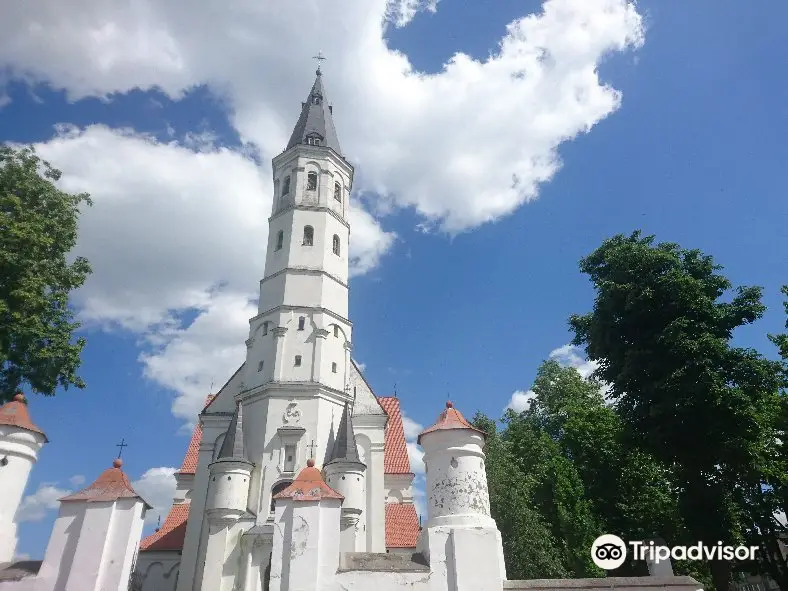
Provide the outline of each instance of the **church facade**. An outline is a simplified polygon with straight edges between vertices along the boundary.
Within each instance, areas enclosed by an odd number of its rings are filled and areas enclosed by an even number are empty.
[[[202,410],[177,479],[177,492],[169,514],[159,530],[142,541],[135,571],[145,589],[181,591],[203,588],[204,568],[215,531],[227,529],[212,522],[208,483],[216,476],[210,469],[226,446],[232,421],[241,422],[243,457],[249,461],[247,480],[243,466],[236,474],[246,486],[237,492],[246,502],[235,523],[243,543],[256,544],[262,554],[272,551],[265,530],[274,521],[274,496],[291,485],[300,469],[312,458],[344,496],[341,525],[341,550],[353,552],[414,552],[420,524],[413,502],[413,476],[409,463],[398,398],[376,396],[352,358],[352,325],[348,311],[349,249],[349,199],[355,169],[344,157],[333,121],[333,109],[325,94],[322,74],[319,70],[285,150],[273,160],[274,194],[264,275],[261,281],[258,314],[251,318],[246,361]]]

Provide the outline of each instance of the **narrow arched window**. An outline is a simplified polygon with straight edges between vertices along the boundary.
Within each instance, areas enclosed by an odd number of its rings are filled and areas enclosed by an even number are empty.
[[[338,235],[334,235],[333,238],[333,253],[338,256],[340,255],[340,239]]]
[[[281,195],[283,196],[289,194],[290,188],[290,184],[291,180],[289,175],[284,178],[284,180],[282,186],[282,190]]]
[[[312,191],[317,190],[318,177],[316,172],[309,172],[307,176],[307,190]]]
[[[303,317],[299,317],[298,325],[298,329],[299,331],[303,331],[305,328],[305,317],[301,316]]]
[[[313,246],[314,234],[314,230],[312,226],[305,226],[303,234],[303,246]]]
[[[342,200],[342,188],[339,182],[335,182],[334,187],[334,199],[337,201],[341,202]]]
[[[281,250],[283,246],[283,242],[284,236],[283,230],[279,230],[278,234],[277,235],[276,250]]]
[[[301,366],[302,357],[300,355],[296,355],[295,358],[294,365],[297,366]]]

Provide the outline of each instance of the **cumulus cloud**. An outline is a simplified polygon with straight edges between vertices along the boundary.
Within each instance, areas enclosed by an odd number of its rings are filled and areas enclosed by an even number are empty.
[[[170,467],[156,467],[148,470],[138,479],[132,482],[132,488],[154,508],[146,514],[146,523],[155,523],[159,517],[165,517],[172,503],[176,487],[175,474],[178,468]]]
[[[424,426],[415,421],[402,412],[402,419],[408,455],[412,472],[418,475],[423,474],[425,470],[423,458],[424,452],[416,442],[418,435],[424,430]],[[418,485],[414,484],[414,488]]]
[[[71,486],[76,488],[77,487],[82,486],[85,482],[86,481],[85,476],[81,475],[73,475],[69,480]]]
[[[418,10],[435,10],[435,0],[348,0],[338,12],[325,3],[305,3],[296,11],[289,5],[240,0],[221,10],[180,0],[167,3],[144,0],[130,4],[116,0],[84,0],[74,7],[33,0],[13,5],[0,24],[0,64],[13,76],[42,81],[66,90],[71,99],[158,88],[176,100],[196,85],[207,85],[221,97],[240,136],[258,146],[265,161],[283,148],[309,84],[310,59],[317,49],[307,43],[292,45],[292,38],[316,39],[330,60],[326,67],[329,97],[334,100],[338,129],[349,158],[360,167],[356,187],[361,193],[373,191],[396,207],[410,207],[445,231],[458,232],[503,217],[537,196],[539,185],[549,180],[559,168],[558,145],[585,132],[620,107],[621,93],[598,79],[597,66],[608,54],[641,46],[644,26],[633,2],[622,0],[547,0],[538,14],[525,15],[509,23],[494,53],[479,59],[457,52],[437,74],[417,72],[405,54],[390,49],[385,36],[387,23],[407,23]]]
[[[35,492],[24,497],[18,509],[16,516],[17,522],[38,522],[45,518],[49,512],[59,507],[59,499],[71,493],[71,490],[63,489],[51,483],[42,483]]]
[[[535,396],[535,393],[531,390],[526,391],[518,390],[513,393],[507,406],[506,409],[510,409],[517,413],[520,413],[526,410],[530,407],[531,402]]]
[[[581,348],[570,344],[566,344],[550,352],[549,358],[555,360],[565,367],[571,367],[576,369],[583,378],[589,378],[598,367],[598,363],[585,358]]]
[[[400,28],[408,24],[415,17],[418,12],[426,11],[434,13],[437,11],[438,0],[389,0],[387,14],[389,19],[396,27]]]
[[[419,11],[436,11],[436,0],[348,0],[339,12],[324,3],[305,3],[296,10],[285,4],[240,0],[218,11],[203,3],[105,0],[82,0],[77,6],[32,0],[11,5],[0,23],[0,67],[6,77],[42,82],[64,91],[71,100],[156,88],[176,101],[197,86],[205,86],[218,96],[246,149],[219,148],[213,130],[195,130],[180,142],[163,143],[129,130],[62,128],[55,138],[38,146],[40,153],[64,171],[64,187],[91,193],[96,203],[83,217],[78,251],[89,258],[97,271],[76,298],[84,320],[136,331],[152,349],[141,356],[146,375],[177,392],[173,410],[180,417],[192,419],[213,380],[221,383],[243,359],[241,316],[249,311],[262,272],[271,200],[270,160],[286,143],[309,85],[310,59],[318,48],[290,42],[294,37],[318,40],[327,58],[326,83],[345,153],[356,168],[350,271],[356,276],[375,267],[397,239],[377,221],[397,209],[414,209],[421,230],[457,233],[501,218],[537,196],[540,185],[550,180],[559,168],[558,146],[589,130],[620,107],[620,92],[600,80],[596,68],[607,55],[641,46],[644,26],[633,2],[625,0],[547,0],[538,14],[525,15],[509,23],[496,51],[479,59],[457,52],[437,74],[418,72],[403,53],[390,49],[386,37],[387,25],[405,26]],[[247,156],[253,147],[261,166]],[[226,326],[217,319],[228,311]]]

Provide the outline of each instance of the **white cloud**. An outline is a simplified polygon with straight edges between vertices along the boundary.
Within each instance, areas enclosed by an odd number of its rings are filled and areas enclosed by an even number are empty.
[[[81,475],[73,475],[69,480],[70,483],[72,487],[76,488],[82,486],[85,482],[86,481],[85,476]]]
[[[513,393],[507,406],[506,409],[510,409],[517,413],[520,413],[528,409],[535,395],[535,393],[531,390],[526,391],[518,390]]]
[[[549,358],[555,360],[565,367],[570,367],[575,368],[582,377],[588,379],[598,366],[598,363],[585,358],[581,348],[570,344],[566,344],[550,352]]]
[[[414,442],[408,442],[406,445],[411,468],[411,471],[415,474],[423,474],[425,471],[425,467],[423,458],[424,456],[424,452],[418,444]]]
[[[132,488],[154,508],[148,511],[146,518],[146,523],[155,523],[159,516],[165,517],[172,503],[176,487],[175,473],[178,468],[170,467],[158,467],[147,470],[138,480],[132,481]]]
[[[409,417],[402,411],[402,418],[405,437],[407,441],[415,441],[419,434],[424,430],[424,426],[418,423]]]
[[[297,11],[287,4],[240,0],[218,11],[209,4],[144,0],[130,4],[116,0],[83,0],[75,6],[33,0],[13,5],[0,24],[0,64],[13,76],[46,81],[75,99],[156,87],[176,99],[196,85],[206,84],[221,96],[242,139],[255,142],[265,162],[282,149],[297,116],[298,103],[305,97],[314,43],[291,44],[293,38],[315,40],[330,60],[325,67],[329,97],[334,101],[338,129],[349,158],[358,166],[357,190],[381,193],[390,206],[415,208],[424,219],[454,233],[503,217],[537,196],[539,184],[548,181],[560,167],[557,146],[591,129],[620,106],[620,93],[598,79],[597,66],[610,53],[639,47],[643,41],[643,25],[634,3],[623,0],[547,0],[539,14],[527,15],[510,22],[496,52],[479,60],[457,52],[439,73],[425,74],[414,69],[407,56],[389,48],[385,35],[387,22],[407,22],[417,10],[435,10],[434,0],[347,0],[340,11],[325,3],[306,3]]]
[[[44,483],[33,493],[23,498],[16,515],[17,522],[35,522],[40,521],[45,518],[48,512],[59,507],[59,499],[70,494],[70,490],[62,489],[50,483]]]
[[[419,12],[425,11],[435,13],[437,9],[438,0],[389,0],[388,5],[388,19],[397,27],[402,27],[408,24],[415,16]]]
[[[220,97],[239,136],[259,149],[261,168],[241,151],[216,148],[212,130],[195,129],[180,144],[163,144],[135,133],[94,126],[81,130],[65,127],[55,139],[38,146],[40,153],[64,171],[63,186],[91,193],[96,203],[82,218],[79,253],[88,256],[96,271],[77,298],[84,319],[102,324],[113,322],[143,335],[156,349],[141,356],[147,375],[178,393],[173,409],[178,416],[192,419],[214,378],[218,385],[243,360],[241,316],[247,313],[262,272],[271,199],[270,159],[284,147],[309,84],[310,59],[317,49],[308,43],[292,45],[292,38],[317,40],[328,58],[325,79],[345,152],[357,168],[356,195],[360,205],[352,215],[351,265],[354,276],[374,268],[397,238],[374,219],[401,208],[414,208],[420,229],[460,232],[500,218],[537,197],[539,185],[550,180],[560,166],[557,147],[589,129],[619,108],[621,94],[598,79],[597,66],[610,53],[639,47],[643,40],[642,20],[633,3],[622,0],[547,0],[540,12],[510,22],[496,52],[479,60],[457,53],[438,74],[416,72],[405,54],[389,49],[385,35],[387,23],[406,24],[419,10],[435,11],[435,0],[348,0],[338,12],[326,3],[309,3],[296,10],[285,4],[241,0],[219,10],[206,3],[100,0],[81,0],[77,5],[31,0],[11,4],[0,24],[0,67],[8,76],[46,82],[75,99],[157,88],[176,100],[197,85],[206,85]],[[183,325],[183,312],[196,312],[197,320]],[[229,312],[226,327],[219,318]]]

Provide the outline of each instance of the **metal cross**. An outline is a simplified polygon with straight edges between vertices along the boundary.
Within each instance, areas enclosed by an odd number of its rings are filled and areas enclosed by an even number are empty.
[[[324,61],[328,59],[323,56],[322,51],[319,51],[317,55],[312,58],[313,59],[317,60],[318,64],[318,73],[321,69],[322,61]]]
[[[125,443],[125,438],[123,438],[121,442],[122,443],[116,444],[116,447],[119,447],[119,452],[117,457],[121,459],[122,453],[124,448],[128,446],[129,445]]]
[[[315,459],[314,456],[316,448],[316,443],[313,439],[310,445],[306,447],[311,449],[310,455],[310,459]]]

